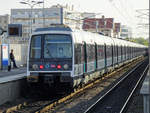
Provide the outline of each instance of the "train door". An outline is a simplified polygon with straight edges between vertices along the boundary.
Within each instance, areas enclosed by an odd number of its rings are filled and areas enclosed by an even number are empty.
[[[86,73],[87,71],[87,56],[86,43],[84,42],[82,46],[82,57],[83,61],[82,59],[83,63],[83,72]]]
[[[132,57],[131,46],[130,48],[130,54],[129,52],[130,56],[130,60]]]
[[[118,46],[114,45],[114,52],[113,56],[114,58],[114,62],[113,60],[114,66],[117,62],[117,47]]]
[[[123,44],[122,49],[122,59],[123,57],[122,61],[125,61],[125,46]]]
[[[118,60],[118,54],[119,56],[118,51],[118,45],[116,45],[116,49],[117,61],[117,65],[119,63]]]
[[[131,51],[132,57],[133,59],[135,57],[134,50],[135,52],[135,48],[134,47],[130,47],[132,48],[132,53]]]
[[[129,47],[127,45],[127,60],[129,60]]]
[[[105,69],[107,69],[107,55],[106,44],[104,44],[104,46],[105,58],[104,62],[105,64]]]
[[[111,48],[112,52],[112,67],[114,64],[114,48],[112,44],[111,46],[112,50]]]
[[[121,44],[121,62],[123,62],[123,46]]]
[[[126,58],[127,53],[126,50],[126,46],[124,46],[124,48],[125,60],[126,62],[127,56]]]
[[[134,53],[133,55],[134,52],[133,53],[134,50],[133,46],[132,48],[131,46],[131,60],[134,56]]]
[[[95,71],[97,68],[97,43],[95,41]]]

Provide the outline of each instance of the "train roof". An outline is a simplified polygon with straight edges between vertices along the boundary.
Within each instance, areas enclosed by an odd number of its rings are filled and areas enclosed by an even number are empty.
[[[64,31],[64,33],[68,32],[72,32],[74,34],[79,33],[79,35],[83,36],[81,37],[85,37],[84,41],[85,40],[87,40],[89,39],[90,40],[92,39],[88,36],[86,35],[93,35],[95,39],[96,42],[102,43],[106,43],[110,45],[113,43],[122,46],[120,45],[125,46],[130,46],[128,45],[135,47],[135,46],[138,47],[146,47],[146,46],[132,42],[120,39],[110,37],[95,33],[93,33],[86,31],[81,30],[73,29],[67,26],[63,25],[55,25],[50,27],[44,28],[38,28],[34,31],[33,35],[36,34],[40,34],[52,32],[59,32],[63,33]],[[101,41],[97,39],[101,38],[102,39]],[[88,37],[90,38],[87,39],[87,36]]]
[[[38,28],[33,32],[37,32],[48,31],[72,31],[72,29],[68,27],[49,27],[45,28]]]

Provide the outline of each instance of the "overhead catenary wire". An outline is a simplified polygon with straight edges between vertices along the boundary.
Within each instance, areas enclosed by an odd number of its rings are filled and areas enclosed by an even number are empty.
[[[126,22],[130,23],[130,26],[131,24],[133,29],[133,26],[135,29],[134,30],[137,28],[135,27],[134,26],[134,24],[135,23],[130,22],[132,21],[127,19],[130,19],[125,17],[127,16],[123,16],[125,15],[120,11],[121,10],[117,7],[116,6],[112,1],[114,0],[112,0],[111,1],[109,0],[112,6],[114,7],[121,16]],[[137,32],[136,32],[133,34],[137,34]],[[143,21],[142,18],[141,21]],[[137,25],[138,24],[135,25],[135,26]]]
[[[136,11],[138,15],[136,16],[139,20],[139,22],[137,24],[137,29],[139,30],[138,35],[140,34],[147,35],[148,35],[149,27],[149,9],[140,9],[136,10]],[[146,32],[148,33],[145,33]]]
[[[130,19],[125,16],[124,15],[120,10],[117,6],[116,8],[116,4],[115,6],[114,2],[110,2],[111,6],[114,7],[121,16],[121,17],[124,21],[124,22],[128,23],[126,22],[133,24],[130,20],[127,20]]]
[[[125,12],[126,16],[127,14],[131,21],[133,19],[133,15],[132,17],[129,12],[128,13],[127,9],[123,3],[122,0],[118,0],[122,8],[124,8],[124,12],[125,10],[124,14]],[[133,22],[134,24],[134,21]]]

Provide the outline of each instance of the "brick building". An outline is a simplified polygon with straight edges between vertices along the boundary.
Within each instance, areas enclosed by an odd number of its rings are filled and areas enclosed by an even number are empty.
[[[83,29],[88,31],[95,32],[101,32],[105,35],[109,36],[113,36],[114,23],[114,19],[112,18],[105,18],[103,15],[102,18],[89,18],[84,20],[83,23]]]

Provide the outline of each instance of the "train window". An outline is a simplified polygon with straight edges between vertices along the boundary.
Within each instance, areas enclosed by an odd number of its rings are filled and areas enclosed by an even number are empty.
[[[38,36],[34,36],[31,38],[31,42],[30,53],[30,58],[41,58],[41,36],[36,35]]]
[[[50,35],[45,35],[44,40],[44,58],[72,58],[72,45],[71,36],[69,35],[62,35],[52,34],[48,34]]]
[[[123,54],[123,46],[121,46],[121,57]]]
[[[121,46],[118,46],[118,56],[121,56]]]
[[[102,45],[98,45],[97,51],[98,59],[99,60],[104,59],[104,46]]]
[[[81,49],[82,45],[80,44],[75,44],[75,64],[81,64],[82,61],[83,63],[81,54],[82,48]]]
[[[126,58],[126,53],[127,55],[126,50],[126,46],[124,46],[124,50],[125,60]]]
[[[112,46],[107,45],[106,48],[107,58],[113,57],[112,56]]]
[[[87,61],[89,62],[94,61],[95,57],[95,51],[94,51],[95,49],[95,45],[89,44],[87,44]]]
[[[112,51],[112,57],[114,57],[114,47],[115,46],[111,45]]]
[[[114,52],[114,57],[117,57],[117,46],[115,44],[114,49],[115,49]]]

